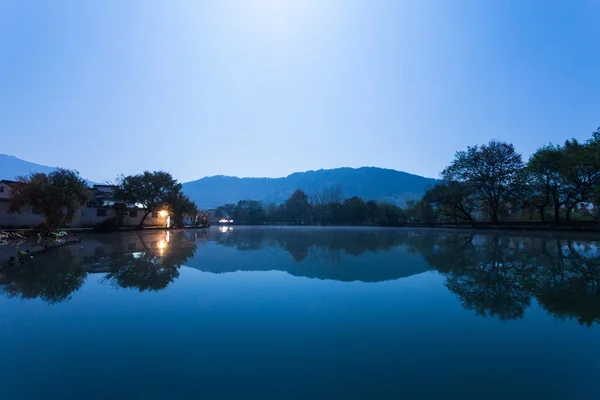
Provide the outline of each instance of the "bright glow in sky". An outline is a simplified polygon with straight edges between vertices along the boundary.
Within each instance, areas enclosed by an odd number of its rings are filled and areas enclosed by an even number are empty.
[[[0,0],[0,152],[42,164],[75,168],[86,178],[98,181],[148,169],[166,169],[183,182],[214,174],[245,176],[283,176],[296,171],[345,166],[380,166],[435,177],[460,149],[495,138],[510,141],[526,156],[544,143],[562,141],[568,137],[586,138],[600,123],[600,2],[596,0],[560,1],[530,0],[485,1],[473,0],[237,0],[207,1],[185,0],[135,0],[71,1]]]

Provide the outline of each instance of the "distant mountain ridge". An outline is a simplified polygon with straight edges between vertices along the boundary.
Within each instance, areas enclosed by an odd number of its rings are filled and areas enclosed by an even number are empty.
[[[26,161],[10,155],[0,154],[0,179],[15,180],[19,176],[28,175],[33,172],[40,172],[47,173],[57,169],[52,167],[42,165]]]
[[[26,176],[34,172],[45,173],[52,172],[59,167],[51,167],[23,160],[14,156],[4,154],[0,154],[0,179],[15,180],[20,176]],[[96,183],[94,182],[86,180],[90,186]]]
[[[297,189],[301,189],[309,195],[318,192],[331,185],[339,185],[345,197],[358,196],[366,200],[386,201],[402,205],[406,200],[419,198],[427,189],[435,184],[437,180],[390,169],[371,167],[352,168],[344,167],[333,169],[325,169],[294,173],[284,178],[241,178],[226,176],[217,176],[207,177],[183,184],[183,191],[202,208],[213,208],[228,203],[235,203],[241,200],[248,199],[259,200],[265,203],[282,203]]]
[[[272,203],[280,204],[290,197],[296,189],[303,189],[309,196],[331,185],[339,185],[344,197],[358,196],[366,200],[386,201],[401,204],[410,199],[417,199],[430,187],[435,184],[437,180],[395,170],[373,167],[352,168],[344,167],[333,169],[325,169],[295,173],[282,178],[241,178],[221,175],[203,178],[183,184],[183,191],[202,208],[215,208],[221,205],[247,199],[260,200],[267,204]],[[32,163],[10,155],[0,154],[0,179],[13,180],[20,176],[36,172],[49,173],[57,168]],[[87,181],[91,186],[95,182]]]

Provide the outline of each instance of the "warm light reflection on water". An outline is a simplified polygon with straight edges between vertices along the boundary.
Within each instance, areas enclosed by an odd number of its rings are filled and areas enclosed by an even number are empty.
[[[158,247],[160,255],[163,256],[165,251],[167,247],[167,241],[163,240],[160,240],[158,243]]]

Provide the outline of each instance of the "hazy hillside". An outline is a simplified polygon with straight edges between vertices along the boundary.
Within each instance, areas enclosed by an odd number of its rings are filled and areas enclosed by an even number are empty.
[[[280,203],[284,201],[298,188],[303,189],[309,195],[333,184],[339,184],[345,197],[359,196],[365,199],[382,200],[397,203],[401,203],[408,199],[420,197],[426,189],[434,184],[436,180],[394,170],[371,167],[357,168],[343,168],[295,173],[283,178],[242,178],[223,176],[208,177],[183,184],[184,192],[202,208],[213,208],[226,203],[233,203],[243,199],[252,199],[261,200],[266,203]]]
[[[10,155],[0,154],[0,179],[14,180],[18,176],[30,174],[32,172],[43,172],[45,173],[50,172],[56,168],[54,168],[29,162]]]
[[[51,167],[26,161],[10,155],[0,154],[0,179],[14,180],[19,176],[23,176],[28,175],[33,172],[38,172],[47,173],[56,169],[56,167]],[[86,180],[91,185],[95,184],[92,181]]]
[[[340,185],[344,197],[359,196],[365,199],[383,200],[401,204],[408,199],[420,197],[426,189],[434,184],[436,180],[394,170],[371,167],[356,168],[343,168],[295,173],[283,178],[242,178],[223,176],[207,177],[183,184],[183,191],[202,208],[214,208],[227,203],[234,203],[244,199],[261,200],[266,203],[283,203],[298,187],[310,195],[332,185]],[[56,168],[30,162],[8,155],[0,154],[0,179],[12,180],[21,175],[27,175],[33,172],[50,172]]]

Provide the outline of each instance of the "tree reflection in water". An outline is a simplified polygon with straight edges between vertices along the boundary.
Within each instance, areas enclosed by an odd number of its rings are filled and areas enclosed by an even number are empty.
[[[446,287],[459,298],[464,308],[480,316],[490,316],[504,321],[521,318],[534,300],[551,315],[561,319],[575,319],[586,326],[600,323],[600,242],[586,238],[579,240],[571,236],[522,236],[478,234],[459,231],[442,231],[386,229],[237,229],[211,237],[217,243],[243,251],[259,251],[274,246],[288,251],[293,262],[260,266],[267,270],[279,268],[296,276],[344,281],[376,282],[398,279],[432,269],[444,276]],[[119,288],[133,288],[142,292],[163,290],[179,276],[180,268],[189,261],[202,271],[219,273],[257,267],[257,263],[208,263],[193,262],[197,246],[207,241],[207,231],[172,231],[114,235],[96,235],[82,242],[82,246],[62,247],[26,261],[24,265],[5,265],[0,270],[0,283],[7,297],[26,299],[39,298],[50,304],[66,301],[82,286],[88,273],[106,273],[103,281]],[[388,252],[371,261],[346,263],[346,258]],[[412,254],[420,258],[406,258]]]
[[[31,299],[38,298],[50,304],[55,304],[69,300],[74,292],[80,289],[84,282],[87,274],[80,259],[75,256],[71,248],[61,247],[51,251],[52,262],[48,262],[48,258],[42,257],[35,257],[22,264],[7,264],[0,269],[0,274],[5,294],[9,298]]]
[[[399,246],[404,246],[412,253],[422,255],[429,266],[445,277],[447,288],[457,295],[465,309],[474,311],[476,315],[494,317],[504,321],[522,318],[534,298],[546,311],[559,318],[574,318],[584,325],[600,323],[600,242],[586,240],[576,240],[568,236],[554,238],[530,236],[515,237],[508,234],[479,234],[456,231],[340,229],[267,229],[262,230],[241,229],[219,236],[216,241],[221,244],[245,251],[277,246],[287,251],[297,263],[310,263],[318,260],[333,264],[341,264],[342,254],[359,256],[368,251],[375,253],[388,251]],[[369,281],[367,274],[359,280]]]
[[[141,292],[148,291],[158,291],[164,289],[172,282],[179,277],[179,271],[182,265],[189,259],[193,257],[198,244],[182,231],[178,232],[168,232],[164,239],[152,242],[154,245],[149,244],[145,236],[141,234],[136,237],[141,245],[140,251],[130,252],[116,252],[93,261],[97,264],[99,263],[111,269],[103,280],[116,287],[137,289]],[[205,238],[194,238],[200,240]]]
[[[464,308],[475,311],[477,315],[494,316],[502,320],[522,318],[533,297],[548,312],[560,318],[575,318],[582,324],[600,323],[600,257],[598,242],[578,241],[558,238],[554,239],[527,237],[492,236],[486,235],[470,236],[466,241],[460,234],[451,239],[441,240],[423,253],[429,264],[445,276],[447,287],[460,298]],[[450,243],[457,244],[463,241],[464,245],[446,245]]]

